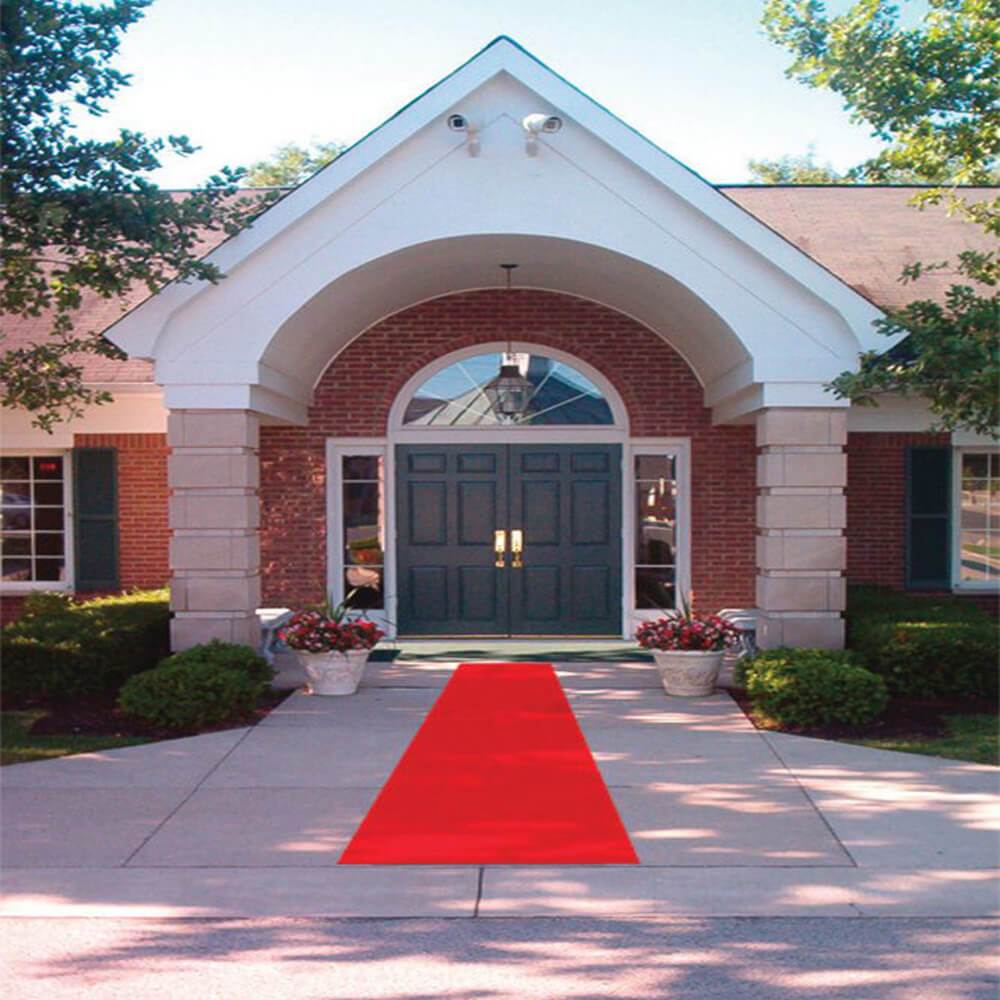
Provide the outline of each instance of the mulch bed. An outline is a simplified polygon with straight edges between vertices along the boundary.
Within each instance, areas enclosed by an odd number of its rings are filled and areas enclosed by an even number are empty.
[[[946,736],[949,732],[946,717],[953,715],[978,714],[996,714],[996,705],[988,699],[976,700],[962,699],[940,700],[924,700],[893,697],[882,717],[864,726],[835,725],[798,728],[778,725],[772,721],[756,718],[746,691],[735,687],[728,690],[757,729],[776,730],[821,739],[888,739],[908,737],[935,738]]]
[[[289,691],[267,691],[252,711],[206,727],[188,731],[165,729],[125,715],[117,706],[113,698],[95,699],[72,703],[24,706],[45,709],[46,713],[33,724],[29,732],[33,735],[93,735],[163,739],[223,730],[240,726],[255,725],[288,696]]]

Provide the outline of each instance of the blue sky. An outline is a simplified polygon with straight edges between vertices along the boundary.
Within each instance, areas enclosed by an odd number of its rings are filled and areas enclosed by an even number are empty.
[[[746,159],[804,152],[812,144],[819,160],[845,169],[870,155],[878,147],[863,128],[851,125],[838,97],[784,79],[788,56],[765,37],[758,21],[763,0],[512,0],[324,2],[320,0],[157,0],[142,21],[126,33],[117,66],[133,75],[133,83],[115,99],[107,116],[86,122],[86,132],[97,136],[124,126],[155,134],[182,133],[204,148],[187,160],[171,159],[155,179],[164,186],[181,187],[197,183],[223,164],[244,165],[265,156],[282,142],[321,139],[352,143],[497,35],[506,33],[645,135],[714,183],[747,181]]]

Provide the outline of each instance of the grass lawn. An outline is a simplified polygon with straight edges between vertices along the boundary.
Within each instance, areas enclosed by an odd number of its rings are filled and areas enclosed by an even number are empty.
[[[996,716],[987,714],[951,715],[946,717],[947,734],[936,738],[924,736],[896,736],[889,738],[854,740],[848,741],[873,748],[930,755],[992,765],[1000,764],[1000,727]]]
[[[90,734],[46,735],[32,735],[28,732],[35,721],[47,713],[43,709],[5,711],[0,716],[0,764],[4,765],[49,759],[67,755],[137,745],[150,742],[149,738]]]

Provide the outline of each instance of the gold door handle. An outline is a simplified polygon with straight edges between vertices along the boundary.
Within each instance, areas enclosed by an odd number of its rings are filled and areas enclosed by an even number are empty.
[[[523,568],[523,550],[524,534],[522,530],[515,529],[511,531],[511,550],[513,555],[512,564],[512,568]]]
[[[506,531],[497,529],[494,533],[494,544],[495,564],[496,568],[505,568],[506,539]]]

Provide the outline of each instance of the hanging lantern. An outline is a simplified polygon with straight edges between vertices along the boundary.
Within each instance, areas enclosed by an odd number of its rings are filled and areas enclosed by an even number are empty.
[[[501,362],[500,373],[483,387],[483,391],[493,412],[501,423],[514,423],[525,413],[534,388],[527,378],[522,375],[518,364]]]
[[[507,352],[500,357],[500,373],[484,386],[482,390],[499,422],[508,424],[517,422],[526,412],[534,391],[532,383],[522,374],[511,344],[508,339]],[[504,270],[506,291],[510,293],[512,285],[512,272],[519,266],[515,263],[504,263],[499,266]]]

